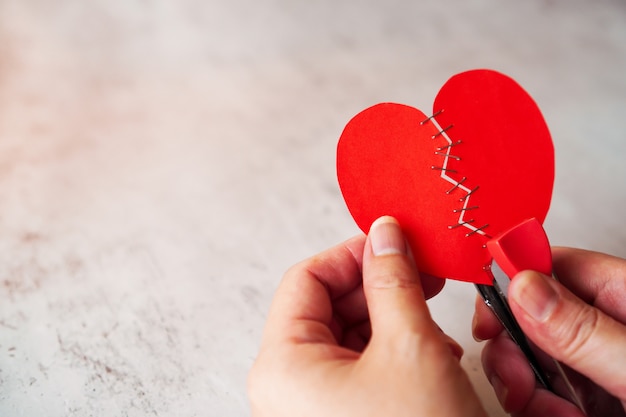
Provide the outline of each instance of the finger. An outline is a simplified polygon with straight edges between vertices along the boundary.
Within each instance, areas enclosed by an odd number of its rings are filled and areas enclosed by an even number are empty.
[[[362,352],[368,344],[371,337],[371,327],[369,321],[367,321],[354,326],[350,328],[346,329],[341,345],[347,348],[357,352]]]
[[[441,292],[445,285],[446,280],[442,278],[437,277],[424,273],[420,273],[419,275],[425,298],[428,300],[436,295]]]
[[[484,372],[492,386],[501,405],[508,412],[516,412],[522,410],[530,400],[536,385],[534,375],[528,364],[527,360],[515,343],[510,339],[506,333],[502,332],[485,345],[481,356]]]
[[[369,313],[362,285],[359,286],[346,294],[332,301],[334,313],[338,321],[341,328],[349,328],[355,325],[369,320]],[[442,279],[428,275],[420,274],[422,284],[425,294],[426,299],[431,298],[440,292],[445,284],[445,279]]]
[[[475,301],[475,310],[472,322],[472,330],[473,336],[477,341],[488,340],[497,336],[503,331],[503,326],[488,306],[486,305],[484,300],[477,294]]]
[[[294,266],[285,275],[275,294],[268,316],[263,339],[264,344],[287,340],[294,342],[309,343],[323,342],[328,343],[336,343],[336,337],[330,329],[333,318],[332,299],[341,297],[361,285],[362,254],[365,240],[365,236],[358,236]]]
[[[343,327],[349,327],[367,320],[369,320],[369,315],[366,301],[362,285],[359,285],[358,287],[346,294],[333,301],[333,309],[335,314]]]
[[[582,413],[568,401],[543,389],[537,388],[535,377],[525,357],[517,346],[503,331],[496,337],[488,342],[482,352],[482,362],[485,373],[494,390],[497,398],[504,410],[517,417],[544,416],[542,415],[559,416],[584,417]]]
[[[411,333],[426,330],[435,326],[430,317],[419,276],[409,256],[409,250],[400,227],[396,220],[391,217],[386,216],[380,218],[373,223],[365,245],[363,263],[363,286],[369,309],[373,335],[373,339],[380,335],[386,340],[389,335],[406,334],[408,329]]]
[[[585,414],[576,406],[570,402],[551,393],[543,389],[537,389],[533,391],[532,396],[523,410],[510,414],[514,417],[535,417],[539,416],[562,417],[585,417]]]
[[[584,301],[600,309],[622,323],[626,324],[626,305],[623,301],[623,294],[626,294],[626,260],[616,257],[600,253],[578,249],[568,248],[553,248],[553,267],[556,276],[562,284]]]
[[[626,327],[602,312],[582,301],[553,279],[533,271],[523,271],[515,276],[509,287],[509,299],[511,308],[521,327],[531,340],[548,354],[588,377],[614,395],[620,398],[626,398],[626,385],[623,371],[626,367],[626,356],[623,351],[626,344]]]
[[[626,261],[620,258],[595,252],[578,249],[555,247],[553,251],[553,264],[556,275],[563,284],[585,301],[626,324],[626,303],[623,303],[620,294],[626,294]],[[502,329],[501,324],[486,305],[481,298],[477,296],[474,316],[472,324],[474,338],[478,340],[488,340],[498,335]]]
[[[363,286],[361,285],[343,296],[333,301],[333,307],[334,311],[341,323],[342,327],[349,327],[369,319],[369,312],[367,308],[367,303],[363,290]],[[424,276],[420,275],[426,299],[432,298],[442,290],[445,284],[445,279],[438,278],[428,275]]]

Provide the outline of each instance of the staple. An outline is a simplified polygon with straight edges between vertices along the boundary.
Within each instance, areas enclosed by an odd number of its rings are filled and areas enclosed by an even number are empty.
[[[446,156],[450,158],[452,158],[458,161],[462,159],[458,156],[453,155],[442,152],[435,151],[434,154],[437,155],[442,156]]]
[[[432,115],[428,117],[420,122],[420,125],[423,125],[429,121],[433,118],[442,113],[443,111],[443,109],[440,110],[436,112]]]
[[[454,126],[452,124],[444,128],[434,135],[430,137],[432,138],[430,139],[434,139],[441,135]]]
[[[474,234],[481,232],[483,234],[488,238],[490,238],[492,237],[482,231],[482,230],[489,226],[489,224],[484,224],[483,226],[476,228],[465,235],[465,237],[469,237]]]
[[[459,139],[458,141],[450,143],[446,145],[438,147],[437,150],[438,151],[442,151],[448,148],[456,146],[462,143],[461,139],[460,141]]]
[[[457,173],[457,171],[452,169],[445,168],[443,167],[431,166],[432,171],[433,170],[437,170],[445,172],[456,173]]]
[[[471,207],[466,207],[459,209],[454,209],[453,211],[454,213],[458,213],[470,210],[474,210],[479,208],[479,206],[469,206]]]
[[[466,179],[466,177],[464,177],[459,181],[450,189],[446,191],[446,194],[449,194],[461,185]]]
[[[473,223],[475,221],[474,219],[470,219],[470,220],[465,221],[457,223],[458,224],[450,225],[448,227],[449,229],[453,229],[458,227]]]
[[[468,191],[466,195],[459,199],[459,201],[464,201],[473,193],[477,190],[478,190],[479,186],[477,186],[472,189],[473,190]]]

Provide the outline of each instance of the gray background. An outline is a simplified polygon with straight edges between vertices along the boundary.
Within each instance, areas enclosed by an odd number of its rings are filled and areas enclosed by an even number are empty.
[[[339,194],[334,171],[335,144],[345,124],[357,111],[381,101],[398,101],[428,111],[440,86],[453,74],[473,67],[493,68],[515,77],[537,100],[552,131],[558,160],[553,204],[545,226],[553,244],[585,247],[626,257],[626,231],[623,218],[626,196],[626,3],[617,0],[521,1],[471,0],[428,1],[291,1],[278,0],[82,1],[0,0],[0,416],[243,416],[249,413],[244,389],[246,373],[255,357],[266,311],[283,271],[295,262],[358,233]],[[450,282],[441,296],[429,302],[440,325],[467,349],[463,363],[491,416],[503,416],[480,369],[480,346],[469,335],[475,289],[469,284]]]

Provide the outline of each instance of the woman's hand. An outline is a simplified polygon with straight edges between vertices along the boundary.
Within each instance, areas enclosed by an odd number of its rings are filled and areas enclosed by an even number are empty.
[[[269,314],[259,355],[249,376],[249,393],[253,415],[257,417],[412,416],[482,416],[486,415],[459,361],[462,351],[456,343],[442,333],[429,314],[426,299],[441,291],[444,281],[436,278],[419,276],[400,228],[393,218],[383,217],[372,224],[368,238],[357,237],[297,265],[288,271],[276,294]]]
[[[557,248],[553,250],[554,271],[560,282],[536,272],[524,271],[514,277],[509,286],[508,296],[511,309],[528,338],[549,355],[583,375],[582,400],[591,415],[622,416],[626,405],[626,260],[602,254],[569,248]],[[502,331],[502,327],[481,300],[477,300],[474,322],[474,334],[477,339],[490,340],[483,351],[483,366],[503,407],[516,416],[584,416],[572,404],[536,386],[533,374],[520,351]]]

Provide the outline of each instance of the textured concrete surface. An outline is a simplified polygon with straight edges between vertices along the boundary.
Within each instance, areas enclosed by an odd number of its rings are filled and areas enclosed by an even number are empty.
[[[454,73],[477,67],[495,68],[514,77],[536,98],[553,133],[557,157],[555,195],[546,227],[553,244],[586,247],[626,257],[626,229],[623,224],[626,188],[626,4],[620,0],[515,2],[490,0],[425,2],[404,0],[287,2],[279,0],[82,1],[0,0],[0,416],[247,416],[245,375],[255,356],[266,310],[283,271],[291,264],[357,233],[339,194],[334,171],[334,147],[344,125],[359,110],[381,101],[398,101],[428,110],[439,87]],[[480,369],[480,345],[469,336],[474,294],[472,285],[452,282],[430,305],[440,325],[467,349],[463,363],[491,416],[503,416]]]

